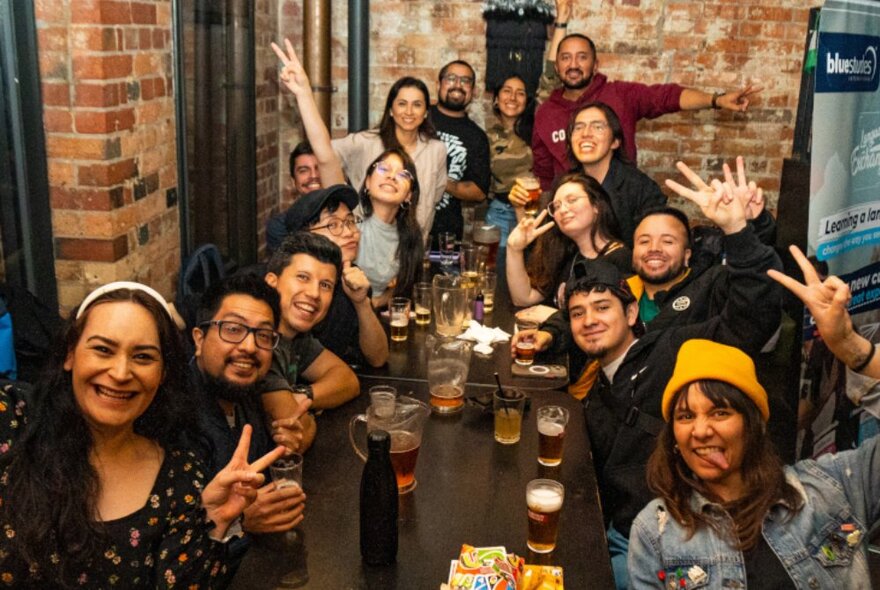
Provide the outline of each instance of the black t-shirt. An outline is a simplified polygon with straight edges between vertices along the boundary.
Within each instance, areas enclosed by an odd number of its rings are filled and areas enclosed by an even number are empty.
[[[795,590],[795,585],[774,551],[767,543],[765,538],[761,535],[755,547],[743,553],[747,580],[746,584],[748,589],[769,590]]]
[[[444,142],[447,149],[447,176],[451,181],[473,181],[484,193],[488,194],[490,175],[489,142],[485,132],[466,115],[462,117],[450,117],[440,112],[436,106],[431,106],[431,120],[437,130],[439,139]],[[436,206],[436,212],[431,233],[436,234],[440,232],[454,232],[458,240],[462,238],[463,222],[461,210],[461,202],[446,191]]]
[[[316,337],[324,347],[335,354],[348,364],[354,366],[365,366],[365,358],[360,348],[359,335],[359,320],[353,304],[342,288],[341,281],[337,285],[326,317],[316,326],[312,330],[312,335]]]

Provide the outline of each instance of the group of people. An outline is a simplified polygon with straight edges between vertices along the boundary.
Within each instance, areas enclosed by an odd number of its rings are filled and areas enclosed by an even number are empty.
[[[642,118],[701,107],[745,111],[755,87],[715,95],[671,85],[610,82],[598,71],[595,44],[587,37],[566,32],[572,1],[560,0],[542,88],[560,84],[539,106],[517,74],[505,78],[492,95],[497,121],[484,132],[466,113],[476,88],[476,72],[460,59],[440,68],[435,106],[423,81],[404,76],[391,87],[379,127],[333,140],[319,117],[310,83],[290,43],[273,47],[282,63],[280,79],[295,97],[308,140],[290,154],[290,173],[298,198],[268,224],[266,272],[237,274],[210,286],[201,299],[194,324],[181,333],[173,310],[160,294],[140,283],[114,282],[92,292],[69,317],[38,384],[4,383],[0,398],[0,586],[197,587],[226,585],[254,535],[289,531],[305,517],[305,494],[297,487],[278,487],[260,472],[286,452],[304,452],[321,430],[315,410],[337,407],[359,395],[360,386],[352,367],[385,365],[390,349],[378,313],[393,296],[411,294],[432,235],[449,232],[464,240],[462,204],[490,199],[485,221],[501,228],[509,297],[518,307],[543,303],[558,309],[535,330],[520,331],[513,339],[534,338],[537,350],[567,353],[571,363],[569,393],[583,400],[616,583],[620,588],[867,587],[867,536],[880,520],[880,452],[875,438],[856,450],[783,468],[766,429],[770,404],[751,359],[771,341],[779,326],[783,285],[806,302],[829,349],[852,369],[880,378],[875,346],[855,332],[846,310],[850,291],[836,276],[821,280],[799,250],[792,250],[806,278],[803,284],[784,275],[771,244],[775,226],[758,187],[747,181],[743,159],[709,183],[679,162],[690,188],[669,180],[666,187],[696,204],[717,229],[718,251],[696,247],[687,215],[668,205],[659,185],[635,166],[635,123]],[[534,217],[524,214],[528,191],[515,179],[531,172],[540,180],[547,207]]]

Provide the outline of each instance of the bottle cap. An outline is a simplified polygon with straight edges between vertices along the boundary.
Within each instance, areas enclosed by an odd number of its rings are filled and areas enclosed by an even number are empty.
[[[390,450],[391,440],[390,435],[387,431],[381,430],[374,430],[368,433],[368,448],[372,450],[373,449],[380,451]]]

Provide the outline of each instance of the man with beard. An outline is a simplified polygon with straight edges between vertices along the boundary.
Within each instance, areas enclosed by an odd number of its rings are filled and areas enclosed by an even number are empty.
[[[192,331],[195,347],[194,366],[194,383],[200,399],[198,421],[211,453],[205,459],[213,474],[230,460],[245,424],[250,424],[253,430],[248,460],[252,460],[282,444],[292,450],[298,450],[306,430],[313,432],[313,422],[306,412],[310,403],[301,403],[287,421],[273,423],[271,432],[267,426],[267,417],[262,407],[257,385],[271,367],[273,350],[281,338],[276,330],[279,314],[279,295],[261,279],[252,275],[241,275],[227,278],[213,286],[204,294],[197,314],[198,324]],[[299,487],[278,488],[270,482],[259,488],[257,499],[244,513],[242,524],[233,528],[251,533],[270,533],[290,530],[302,520],[305,496]],[[249,544],[246,538],[230,544],[230,558],[235,565]]]
[[[302,141],[296,145],[289,158],[290,182],[292,189],[292,197],[295,203],[299,198],[323,187],[318,161],[308,141]],[[284,237],[297,230],[290,228],[286,218],[290,215],[290,209],[270,217],[266,226],[267,251],[270,255],[280,244]]]
[[[467,116],[466,110],[472,99],[476,82],[474,69],[465,61],[457,60],[445,65],[439,72],[438,103],[430,108],[430,115],[439,137],[447,147],[447,177],[446,191],[436,206],[436,211],[431,233],[436,235],[442,232],[453,232],[461,240],[463,232],[462,201],[473,203],[483,201],[486,197],[490,180],[489,144],[485,132]]]
[[[583,35],[574,33],[564,37],[557,47],[555,70],[562,83],[536,111],[532,142],[535,175],[541,180],[542,188],[548,191],[556,175],[568,170],[566,131],[572,112],[581,105],[598,101],[608,104],[618,116],[622,124],[627,160],[637,162],[635,128],[638,121],[644,118],[655,118],[664,114],[681,110],[718,109],[745,112],[753,95],[762,89],[748,84],[741,89],[723,93],[708,93],[674,84],[647,85],[633,82],[608,81],[606,76],[598,72],[598,62],[594,41]]]
[[[781,290],[766,273],[782,264],[771,247],[761,244],[747,220],[745,206],[737,199],[728,199],[722,189],[686,192],[697,203],[707,217],[718,225],[724,234],[728,263],[716,272],[706,272],[689,284],[692,289],[674,291],[671,311],[701,309],[700,318],[692,316],[686,321],[665,322],[659,330],[655,320],[643,334],[640,319],[639,293],[634,293],[616,268],[598,260],[582,267],[579,277],[565,287],[571,334],[577,349],[596,360],[602,368],[584,403],[592,454],[595,464],[616,584],[620,588],[627,588],[626,557],[631,521],[653,496],[645,482],[645,465],[663,424],[660,405],[663,390],[672,373],[678,348],[686,339],[701,338],[735,346],[755,356],[777,328],[781,314]],[[639,262],[639,281],[659,298],[659,287],[686,281],[688,255],[686,227],[676,215],[661,213],[649,216],[638,228],[636,244],[643,243],[642,251],[633,258]]]
[[[635,275],[626,280],[638,304],[638,317],[648,332],[661,331],[670,327],[702,322],[720,313],[728,299],[732,280],[729,265],[700,263],[694,264],[692,258],[693,247],[688,218],[684,213],[674,207],[658,206],[647,210],[633,233],[632,265]],[[738,177],[736,181],[725,166],[725,183],[717,186],[728,186],[731,194],[741,204],[749,227],[748,238],[736,239],[732,236],[722,237],[727,256],[746,255],[752,241],[767,243],[761,237],[772,235],[775,225],[772,217],[763,207],[763,195],[753,184],[746,182],[742,158],[737,158]],[[579,348],[573,347],[567,313],[562,309],[546,320],[535,334],[536,350],[569,351],[572,382],[568,391],[579,398],[584,398],[596,379],[595,366],[590,371],[587,356]],[[679,168],[701,193],[711,194],[713,188],[682,163]],[[697,193],[670,181],[668,186],[686,198],[693,198]],[[517,333],[512,340],[512,348],[521,336]],[[755,344],[759,348],[765,344],[766,340]]]

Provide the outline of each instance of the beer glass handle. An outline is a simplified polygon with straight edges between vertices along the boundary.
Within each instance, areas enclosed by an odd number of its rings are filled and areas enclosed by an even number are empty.
[[[366,462],[367,458],[366,451],[358,444],[355,436],[355,432],[357,429],[357,422],[363,422],[366,428],[367,419],[365,414],[360,414],[352,417],[349,426],[349,439],[354,450],[361,459]]]

